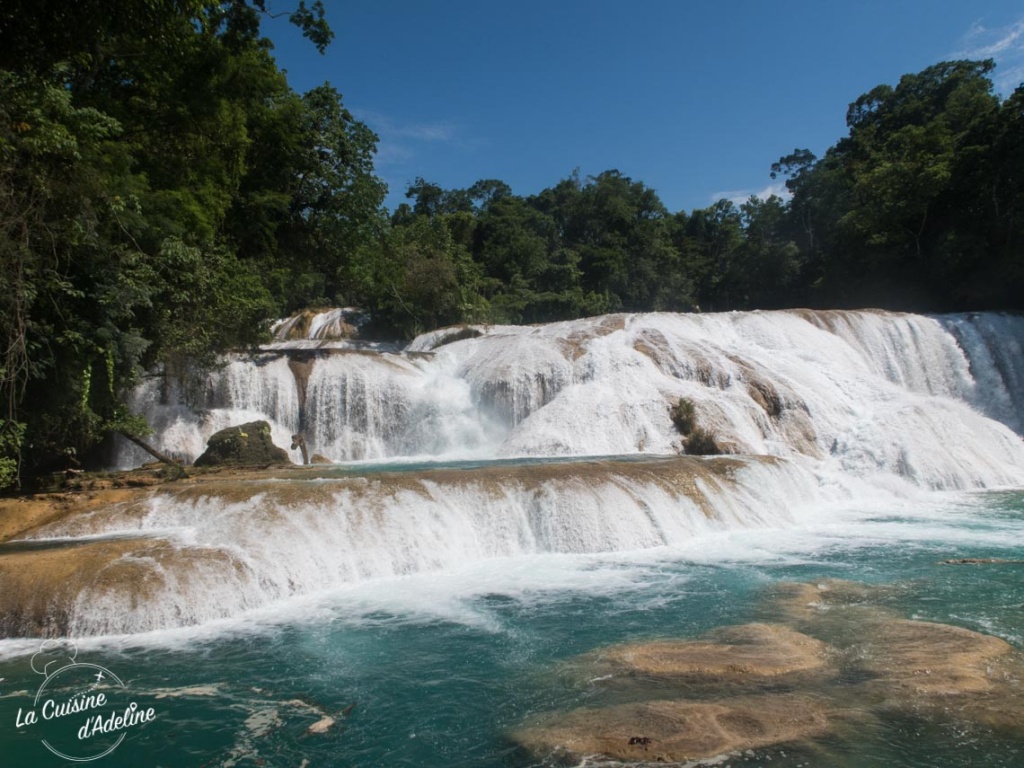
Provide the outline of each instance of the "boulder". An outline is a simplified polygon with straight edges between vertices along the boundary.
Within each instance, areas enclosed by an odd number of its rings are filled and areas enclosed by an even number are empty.
[[[249,423],[220,430],[209,438],[206,451],[194,462],[195,466],[264,466],[274,464],[292,464],[286,451],[273,443],[269,423],[265,421],[255,421]]]

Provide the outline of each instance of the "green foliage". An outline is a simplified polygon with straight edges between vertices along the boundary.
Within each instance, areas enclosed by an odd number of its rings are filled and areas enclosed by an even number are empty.
[[[1013,97],[1002,102],[992,91],[992,61],[946,61],[902,78],[896,86],[880,85],[852,102],[847,117],[849,133],[818,160],[802,149],[773,165],[773,174],[788,175],[787,186],[793,194],[788,213],[801,253],[801,278],[811,304],[849,306],[869,304],[897,309],[926,310],[1018,307],[1022,285],[1020,272],[1011,265],[1018,261],[1022,220],[1019,152],[1022,122]]]
[[[111,430],[143,435],[148,427],[128,415],[123,404],[141,369],[162,361],[189,358],[208,365],[221,350],[251,345],[264,339],[269,319],[301,301],[347,291],[361,271],[348,260],[377,242],[384,185],[372,174],[376,136],[344,109],[339,93],[326,84],[302,96],[291,90],[259,33],[264,0],[127,3],[116,12],[87,0],[58,7],[16,2],[0,11],[0,284],[0,423],[19,425],[18,440],[6,435],[0,450],[4,479],[15,465],[34,472],[87,459],[98,441]],[[290,18],[319,49],[331,40],[322,3],[300,2]]]
[[[722,450],[718,445],[715,436],[707,430],[697,427],[685,440],[687,455],[697,455],[704,456],[721,454]]]
[[[696,427],[696,418],[695,407],[692,401],[688,398],[680,397],[675,406],[672,407],[670,414],[673,422],[681,435],[686,436],[690,435]]]
[[[150,281],[161,288],[152,298],[153,308],[150,321],[160,345],[161,354],[203,359],[220,350],[231,347],[254,345],[267,339],[269,320],[275,306],[271,296],[258,275],[247,269],[234,254],[221,246],[206,247],[190,246],[177,239],[168,239],[163,244]]]
[[[3,491],[17,484],[19,476],[19,470],[21,451],[26,425],[0,420],[0,491]]]
[[[870,91],[850,104],[845,135],[820,158],[799,148],[771,166],[772,177],[784,177],[791,199],[720,200],[701,210],[669,212],[653,190],[613,169],[585,178],[576,172],[534,195],[518,196],[502,180],[484,179],[464,189],[446,189],[419,177],[407,189],[407,202],[391,214],[381,206],[387,189],[373,169],[378,137],[345,108],[340,92],[326,83],[302,95],[292,90],[259,32],[265,0],[129,1],[113,13],[93,0],[57,5],[14,1],[0,11],[0,299],[0,487],[17,482],[17,475],[83,461],[108,431],[140,436],[148,430],[124,403],[141,370],[162,363],[197,371],[223,352],[263,341],[270,318],[305,307],[355,303],[370,312],[378,331],[406,336],[442,325],[483,322],[543,322],[618,311],[730,310],[758,307],[874,305],[900,309],[1022,308],[1024,268],[1024,86],[1003,101],[992,92],[992,62],[944,62]],[[318,49],[331,41],[322,3],[302,1],[288,17]],[[672,412],[690,453],[713,452],[714,437],[698,427],[691,403],[681,399]]]
[[[712,432],[698,425],[695,406],[691,400],[681,396],[677,402],[670,410],[670,416],[677,429],[682,436],[686,454],[691,455],[716,455],[722,453],[715,436]]]
[[[408,336],[433,328],[465,321],[474,322],[486,315],[486,302],[479,293],[480,271],[465,247],[455,241],[446,214],[435,218],[417,216],[409,226],[391,230],[383,247],[384,258],[378,258],[368,278],[368,291],[375,308],[375,319],[381,324]]]
[[[114,411],[112,415],[106,422],[105,426],[108,431],[126,434],[141,438],[151,434],[153,430],[143,417],[132,413],[125,406],[118,406]]]

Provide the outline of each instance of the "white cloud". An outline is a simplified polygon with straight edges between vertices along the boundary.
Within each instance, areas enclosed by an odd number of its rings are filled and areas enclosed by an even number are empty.
[[[791,194],[786,188],[784,182],[777,182],[768,185],[761,190],[751,189],[747,189],[715,192],[710,197],[710,202],[714,203],[721,199],[726,199],[731,201],[738,206],[748,201],[751,196],[757,196],[760,200],[765,200],[771,196],[774,195],[786,200],[791,199]]]
[[[379,135],[379,139],[376,163],[382,165],[405,163],[415,157],[418,144],[434,142],[456,144],[461,143],[457,126],[449,122],[439,121],[435,122],[401,123],[382,113],[371,110],[352,109],[354,116],[366,124]]]
[[[375,157],[375,164],[382,165],[402,163],[411,159],[415,153],[409,148],[395,143],[387,142],[382,139],[379,143],[377,153]]]
[[[979,21],[974,23],[961,39],[960,48],[953,56],[957,58],[976,59],[993,59],[997,65],[994,79],[995,89],[1006,96],[1024,80],[1024,16],[1013,23],[1002,27],[989,28]]]
[[[423,124],[412,124],[393,128],[394,135],[425,141],[436,141],[447,142],[455,140],[457,131],[450,123],[427,123]]]

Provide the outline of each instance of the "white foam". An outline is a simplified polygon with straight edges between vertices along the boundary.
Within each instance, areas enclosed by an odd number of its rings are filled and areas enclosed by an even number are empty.
[[[873,312],[802,312],[689,315],[655,314],[597,318],[530,327],[475,327],[483,335],[448,344],[427,356],[369,352],[322,355],[311,360],[304,407],[285,354],[232,359],[198,388],[196,406],[189,407],[184,378],[150,379],[136,393],[135,404],[156,428],[155,444],[166,451],[194,459],[214,430],[258,417],[270,421],[277,444],[287,444],[291,434],[303,427],[311,450],[338,462],[431,457],[435,459],[676,452],[682,443],[669,417],[669,406],[682,396],[695,402],[699,422],[737,452],[818,460],[852,476],[877,476],[884,486],[898,479],[926,488],[958,489],[1017,484],[1024,479],[1024,451],[1018,436],[978,415],[979,411],[1019,429],[1024,387],[1020,350],[1024,339],[1024,318],[990,314],[931,317]],[[439,332],[416,340],[410,349],[430,348]],[[120,456],[121,466],[141,457],[134,448]],[[776,412],[765,412],[765,393]],[[325,312],[324,327],[338,318]]]
[[[735,452],[783,457],[781,463],[747,462],[732,482],[695,479],[706,499],[611,474],[603,481],[486,484],[466,472],[465,483],[436,483],[427,476],[367,492],[354,481],[310,483],[307,501],[284,501],[271,490],[243,500],[155,498],[142,514],[96,515],[44,528],[40,536],[161,535],[185,552],[213,553],[186,568],[148,561],[159,598],[140,608],[125,594],[83,592],[73,624],[80,633],[138,632],[213,620],[331,589],[420,573],[445,574],[501,559],[661,550],[722,552],[744,541],[755,555],[799,558],[808,553],[754,542],[744,529],[791,530],[793,541],[849,541],[843,525],[853,525],[868,541],[905,535],[898,524],[851,519],[844,508],[927,502],[929,491],[1024,486],[1024,443],[1005,424],[1019,425],[1024,377],[1019,370],[1024,318],[995,315],[929,317],[872,312],[789,311],[697,315],[651,314],[595,318],[531,327],[475,327],[483,335],[442,345],[431,354],[341,353],[310,357],[304,398],[285,353],[235,359],[203,381],[197,408],[186,406],[186,376],[146,380],[135,401],[158,430],[154,440],[162,449],[194,457],[214,429],[256,418],[268,419],[279,444],[304,427],[311,449],[337,461],[377,462],[453,458],[572,456],[677,452],[683,443],[670,417],[670,406],[682,396],[694,402],[699,423]],[[954,529],[941,522],[905,526],[923,540],[941,540]],[[444,333],[414,341],[414,350],[432,349]],[[996,534],[960,531],[977,544]]]

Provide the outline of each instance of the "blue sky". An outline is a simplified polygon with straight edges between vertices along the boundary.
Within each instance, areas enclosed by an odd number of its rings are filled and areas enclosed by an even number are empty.
[[[501,178],[519,194],[534,194],[578,169],[585,176],[613,168],[656,189],[670,211],[703,207],[720,197],[741,198],[770,191],[769,165],[798,146],[819,154],[844,134],[847,104],[876,85],[949,58],[996,58],[996,84],[1005,96],[1024,79],[1024,3],[999,0],[866,0],[840,3],[829,0],[702,2],[683,0],[500,2],[449,0],[326,0],[328,19],[337,36],[324,57],[281,20],[264,27],[275,43],[275,56],[299,92],[328,81],[342,92],[346,106],[380,135],[377,173],[389,184],[388,207],[402,203],[406,185],[419,175],[446,188],[467,187],[479,178]],[[274,12],[294,7],[288,0],[270,0]]]

